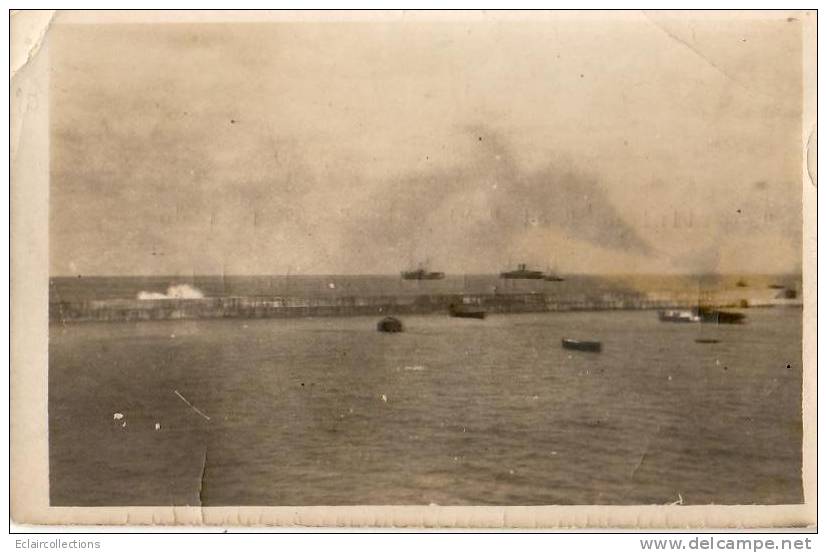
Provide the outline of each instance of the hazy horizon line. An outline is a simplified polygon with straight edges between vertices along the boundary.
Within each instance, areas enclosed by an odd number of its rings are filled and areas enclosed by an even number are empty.
[[[130,274],[50,274],[49,278],[171,278],[216,277],[366,277],[401,277],[401,271],[392,273],[190,273],[148,274],[144,273]],[[624,276],[709,276],[728,277],[765,276],[803,276],[803,271],[775,272],[745,272],[741,273],[733,272],[632,272],[598,273],[550,271],[544,274],[559,276],[619,277]],[[444,272],[445,277],[484,276],[499,276],[500,271],[487,273],[458,273]]]

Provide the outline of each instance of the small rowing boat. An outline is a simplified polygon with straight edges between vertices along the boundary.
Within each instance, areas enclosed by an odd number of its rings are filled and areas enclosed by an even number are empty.
[[[564,338],[562,340],[562,345],[564,349],[593,352],[600,352],[602,349],[602,344],[598,341],[589,341]]]
[[[398,319],[394,317],[385,317],[377,323],[377,330],[380,332],[392,333],[403,332],[403,326],[402,322]]]
[[[449,313],[452,317],[463,318],[484,319],[486,315],[486,311],[481,308],[472,305],[456,304],[451,304],[449,307]]]

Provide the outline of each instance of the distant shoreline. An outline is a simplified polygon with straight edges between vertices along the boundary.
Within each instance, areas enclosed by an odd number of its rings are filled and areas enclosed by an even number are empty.
[[[650,309],[686,308],[701,304],[713,307],[729,307],[790,304],[801,300],[800,275],[659,275],[615,277],[564,275],[561,282],[538,279],[504,279],[495,274],[482,275],[449,275],[439,280],[405,280],[399,275],[352,276],[348,275],[238,276],[53,278],[50,282],[49,312],[51,321],[116,321],[217,318],[283,318],[309,316],[340,316],[447,313],[451,304],[472,304],[492,313],[537,312],[583,310]]]

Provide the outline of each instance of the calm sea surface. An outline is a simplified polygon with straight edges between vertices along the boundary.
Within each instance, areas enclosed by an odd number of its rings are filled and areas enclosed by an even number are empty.
[[[406,317],[406,332],[394,335],[376,333],[376,318],[328,318],[289,320],[216,320],[58,325],[51,326],[49,396],[51,501],[55,505],[131,505],[554,504],[663,504],[682,499],[687,504],[801,503],[801,312],[800,308],[748,309],[747,324],[726,326],[659,323],[654,312],[600,312],[500,315],[482,321],[455,319],[442,315]],[[600,339],[605,346],[602,354],[566,351],[559,344],[562,336]],[[697,337],[720,339],[719,344],[697,344]],[[176,391],[210,420],[182,401]]]

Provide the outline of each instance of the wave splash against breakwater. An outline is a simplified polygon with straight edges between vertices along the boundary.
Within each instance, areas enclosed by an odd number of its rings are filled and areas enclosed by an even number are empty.
[[[176,284],[168,287],[166,293],[141,291],[137,295],[137,300],[155,300],[178,299],[199,299],[204,298],[203,292],[196,288],[187,284]]]

